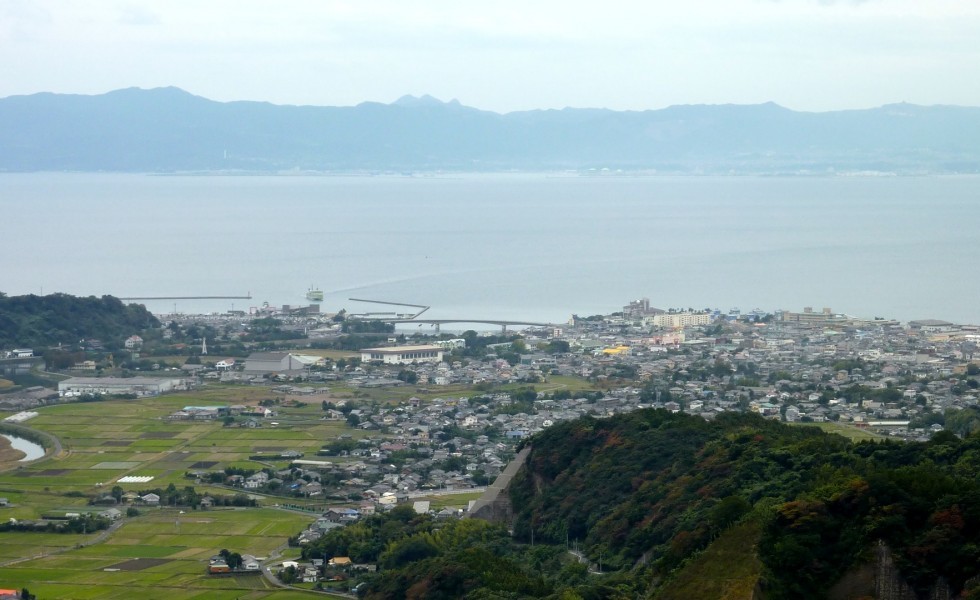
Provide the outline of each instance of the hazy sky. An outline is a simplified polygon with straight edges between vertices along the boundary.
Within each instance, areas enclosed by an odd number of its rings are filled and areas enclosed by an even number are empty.
[[[215,100],[261,100],[281,104],[350,105],[365,101],[390,102],[405,94],[428,94],[497,112],[566,106],[629,109],[661,108],[673,104],[775,102],[800,111],[861,108],[893,103],[980,105],[980,0],[641,0],[637,1],[517,0],[174,0],[137,2],[122,0],[0,0],[0,96],[48,91],[93,94],[124,87],[175,86]]]

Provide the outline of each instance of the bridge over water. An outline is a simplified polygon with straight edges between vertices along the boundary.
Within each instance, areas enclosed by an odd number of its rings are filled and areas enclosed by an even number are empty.
[[[387,323],[398,324],[409,324],[413,323],[434,325],[437,332],[439,331],[441,325],[453,323],[466,323],[495,325],[500,326],[502,331],[506,332],[508,326],[552,327],[556,327],[554,324],[537,322],[514,320],[482,319],[470,319],[466,318],[452,319],[417,319],[409,318],[397,319],[378,319]]]
[[[398,306],[404,306],[423,309],[412,315],[402,315],[390,312],[375,312],[355,314],[349,316],[365,319],[372,319],[394,324],[408,324],[413,323],[434,325],[438,333],[441,325],[455,323],[487,324],[500,326],[503,332],[507,331],[507,326],[555,327],[555,324],[517,320],[485,319],[457,318],[418,318],[428,310],[430,306],[355,298],[350,298],[351,301]]]

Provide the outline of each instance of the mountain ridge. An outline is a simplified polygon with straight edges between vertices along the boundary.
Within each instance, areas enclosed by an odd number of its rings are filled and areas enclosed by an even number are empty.
[[[126,88],[94,96],[42,93],[0,98],[0,171],[273,172],[298,169],[318,172],[615,170],[667,173],[831,173],[865,171],[908,173],[974,173],[980,171],[980,107],[922,106],[900,103],[875,108],[825,112],[797,112],[772,102],[757,104],[680,105],[640,111],[620,111],[598,108],[541,109],[498,113],[428,96],[403,96],[391,103],[366,102],[353,106],[280,105],[250,100],[219,102],[172,87],[150,89]]]

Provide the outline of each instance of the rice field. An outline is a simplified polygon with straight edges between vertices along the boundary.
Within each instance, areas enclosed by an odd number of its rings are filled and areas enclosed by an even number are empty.
[[[0,563],[23,559],[0,567],[0,583],[15,588],[27,587],[41,598],[231,598],[280,599],[310,597],[298,592],[280,591],[260,576],[211,577],[205,573],[208,558],[223,549],[265,557],[274,557],[283,549],[287,538],[308,525],[310,516],[270,508],[209,510],[181,512],[175,509],[149,508],[140,516],[128,520],[101,543],[96,533],[82,536],[68,534],[12,532],[0,534]]]
[[[261,468],[265,466],[284,467],[289,463],[276,457],[285,450],[296,450],[311,458],[323,445],[344,434],[357,439],[370,434],[349,428],[346,423],[321,420],[323,399],[366,394],[331,385],[331,395],[280,399],[274,427],[268,419],[258,428],[225,427],[221,421],[179,421],[166,418],[184,406],[247,405],[279,397],[267,388],[214,385],[198,391],[146,399],[64,404],[42,408],[28,426],[57,436],[63,447],[59,454],[27,465],[0,465],[0,497],[6,497],[11,505],[0,509],[0,521],[39,519],[43,516],[91,510],[87,499],[118,485],[126,492],[193,485],[198,493],[229,495],[233,490],[194,482],[185,475],[193,470],[222,470],[228,467]],[[224,548],[261,557],[275,556],[285,550],[286,539],[308,526],[314,515],[276,509],[282,498],[260,498],[266,507],[199,511],[140,507],[140,517],[128,518],[109,535],[12,532],[0,532],[0,587],[27,588],[39,598],[118,599],[214,599],[287,600],[325,595],[274,587],[261,576],[210,576],[204,573],[208,558]],[[410,387],[393,390],[372,390],[371,396],[394,403],[416,394]],[[459,496],[432,499],[435,506],[462,506],[471,498]],[[120,477],[153,477],[152,482],[118,483]],[[440,388],[439,395],[450,396],[468,391]],[[263,455],[270,457],[257,462],[249,457]]]
[[[278,426],[250,429],[224,426],[221,422],[168,420],[167,416],[187,405],[243,404],[257,397],[269,397],[268,391],[237,387],[232,390],[218,386],[214,390],[149,399],[66,404],[43,408],[29,426],[56,435],[64,450],[57,456],[0,472],[0,493],[11,505],[0,509],[0,521],[34,519],[49,515],[91,510],[87,498],[118,485],[128,492],[194,484],[184,474],[195,469],[220,470],[230,466],[262,468],[248,457],[267,452],[270,465],[285,466],[288,462],[270,459],[286,449],[312,454],[342,433],[353,433],[342,423],[321,421],[319,400],[314,409],[283,410]],[[141,507],[141,516],[130,518],[108,536],[23,532],[0,532],[0,587],[27,588],[40,598],[211,599],[238,598],[283,600],[314,597],[313,593],[275,588],[261,576],[248,575],[216,577],[205,574],[207,559],[224,548],[261,557],[273,556],[283,549],[287,539],[307,526],[313,516],[270,508],[224,509],[201,511]],[[154,476],[149,483],[116,483],[123,476]],[[194,487],[201,493],[231,494],[230,490],[203,485]]]

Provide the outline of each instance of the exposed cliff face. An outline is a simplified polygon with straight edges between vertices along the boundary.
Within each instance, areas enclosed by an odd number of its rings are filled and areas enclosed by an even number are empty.
[[[470,511],[470,517],[510,526],[513,519],[513,510],[509,492],[509,486],[515,475],[523,468],[532,449],[530,444],[520,451],[493,483],[477,501]]]
[[[926,595],[919,595],[903,578],[896,565],[890,547],[879,541],[874,550],[874,562],[860,565],[848,572],[832,587],[827,596],[828,600],[852,600],[863,599],[886,600],[952,600],[953,595],[947,580],[939,578]]]

